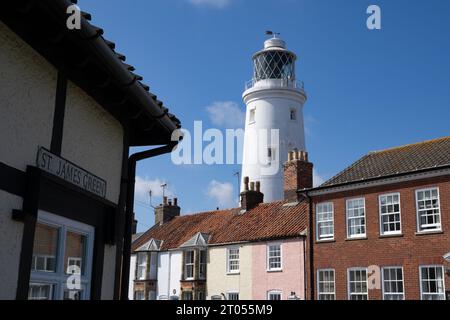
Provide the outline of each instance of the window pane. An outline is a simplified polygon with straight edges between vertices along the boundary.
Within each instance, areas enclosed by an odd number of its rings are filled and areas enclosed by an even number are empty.
[[[58,245],[58,235],[59,233],[58,228],[56,228],[39,223],[37,223],[35,233],[33,249],[33,258],[32,271],[56,272],[56,260]]]
[[[28,299],[31,300],[53,300],[53,291],[54,285],[52,284],[32,283],[30,283],[29,290]]]
[[[87,236],[83,235],[73,232],[68,231],[66,235],[65,261],[65,265],[64,269],[67,274],[85,274],[85,258],[86,252]]]

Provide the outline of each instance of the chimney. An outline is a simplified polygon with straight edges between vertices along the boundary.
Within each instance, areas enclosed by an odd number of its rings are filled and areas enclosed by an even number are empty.
[[[155,225],[162,225],[169,222],[170,221],[174,218],[178,216],[180,216],[180,208],[178,205],[178,200],[179,199],[175,198],[169,201],[167,197],[163,197],[163,203],[158,206],[155,210]]]
[[[288,153],[288,160],[284,166],[284,196],[285,200],[297,201],[298,197],[297,190],[313,187],[313,165],[308,159],[308,153],[305,151],[299,150],[295,150]]]
[[[260,182],[251,182],[250,185],[250,189],[249,186],[249,178],[245,176],[244,181],[244,191],[240,194],[241,198],[241,207],[243,212],[250,210],[254,208],[258,205],[263,202],[264,198],[264,196],[260,191]]]

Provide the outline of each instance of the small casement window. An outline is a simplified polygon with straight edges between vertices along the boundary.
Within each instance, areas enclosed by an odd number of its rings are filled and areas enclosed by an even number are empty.
[[[440,204],[439,197],[439,192],[438,188],[430,188],[416,191],[416,203],[417,211],[418,231],[423,232],[441,230]]]
[[[365,198],[360,198],[356,199],[347,200],[346,204],[347,224],[347,238],[357,238],[366,236],[366,229],[365,206]]]
[[[382,235],[397,234],[401,233],[401,225],[400,202],[400,196],[399,192],[394,194],[382,195],[379,198],[380,229],[380,232]]]
[[[185,300],[189,301],[193,300],[194,296],[192,291],[183,291],[182,296],[182,300]]]
[[[317,271],[317,277],[318,299],[320,300],[335,300],[335,270],[333,269],[322,269]]]
[[[235,301],[239,300],[239,292],[228,292],[227,295],[227,300],[230,300]]]
[[[185,263],[184,270],[184,276],[186,280],[190,280],[194,279],[194,264],[195,258],[194,260],[195,252],[194,250],[188,250],[190,251],[185,251],[184,255],[184,265]]]
[[[157,296],[156,295],[156,291],[152,290],[151,289],[148,293],[148,300],[156,300]]]
[[[256,117],[256,108],[254,108],[250,110],[249,113],[249,124],[255,123],[256,119],[255,121]]]
[[[297,116],[296,109],[290,109],[290,120],[294,120],[293,121],[297,120]]]
[[[404,290],[403,267],[383,267],[382,270],[382,280],[383,300],[404,300],[405,298]]]
[[[240,268],[239,263],[239,248],[229,248],[227,251],[227,262],[228,260],[227,268],[227,272],[230,273],[239,273]]]
[[[368,300],[368,281],[367,268],[352,268],[348,270],[348,300]]]
[[[321,203],[316,205],[317,234],[317,240],[327,240],[334,239],[334,212],[333,203]]]
[[[277,159],[276,148],[272,147],[268,147],[270,148],[267,148],[267,153],[268,161],[273,162],[271,161],[276,161]]]
[[[267,247],[267,267],[268,271],[281,271],[282,269],[282,251],[281,244],[269,244]]]
[[[267,292],[267,300],[282,300],[282,292],[279,290],[272,290]]]
[[[444,271],[444,266],[420,266],[420,280],[421,300],[445,300],[445,294]]]
[[[32,261],[28,297],[31,300],[84,300],[90,298],[90,293],[92,266],[94,239],[95,231],[94,227],[52,214],[43,211],[39,211],[36,226],[33,247]]]
[[[148,272],[147,273],[148,255],[146,252],[139,252],[137,255],[137,267],[136,280],[146,280]]]
[[[207,251],[205,250],[200,250],[199,253],[199,277],[200,279],[204,279],[206,278],[207,266]]]
[[[142,290],[139,290],[135,291],[135,300],[145,300],[145,292]]]

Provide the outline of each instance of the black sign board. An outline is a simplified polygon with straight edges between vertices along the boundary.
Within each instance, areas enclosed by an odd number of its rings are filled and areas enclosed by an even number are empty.
[[[107,185],[106,181],[92,174],[69,161],[51,153],[51,152],[44,148],[40,147],[37,154],[36,163],[37,167],[42,170],[54,175],[78,187],[103,198],[106,198],[106,189]]]

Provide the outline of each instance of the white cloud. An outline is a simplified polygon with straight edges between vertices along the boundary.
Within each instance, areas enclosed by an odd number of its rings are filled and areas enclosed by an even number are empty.
[[[196,6],[204,6],[216,8],[221,9],[226,7],[231,4],[232,0],[188,0],[190,3]]]
[[[314,187],[317,187],[324,183],[327,180],[319,174],[314,168],[313,170],[313,181]]]
[[[233,184],[226,182],[222,183],[215,180],[212,180],[209,185],[206,194],[207,196],[217,202],[217,205],[221,208],[231,208],[237,206],[237,202],[235,198]]]
[[[237,103],[230,101],[218,101],[207,107],[206,109],[213,124],[219,126],[227,128],[243,128],[245,120],[245,112],[241,110],[241,109]]]
[[[163,180],[158,178],[153,180],[147,178],[143,178],[138,175],[135,180],[135,200],[142,201],[148,203],[149,201],[149,191],[152,190],[152,198],[157,197],[162,197],[162,193],[163,191],[161,185],[167,182]],[[170,188],[170,184],[165,190],[165,195],[171,198],[174,194],[173,190]]]

